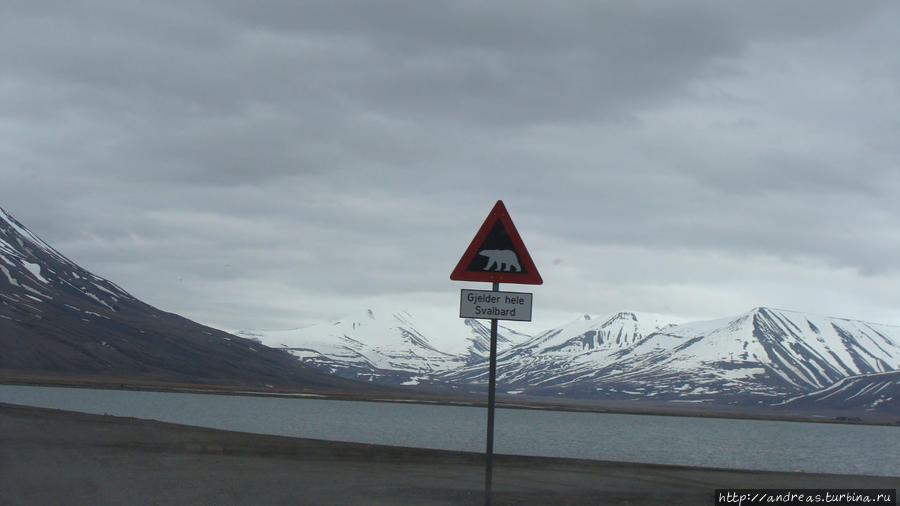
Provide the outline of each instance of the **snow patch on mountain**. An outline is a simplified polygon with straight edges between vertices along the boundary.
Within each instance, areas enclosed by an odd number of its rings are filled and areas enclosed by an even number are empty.
[[[41,275],[40,264],[30,262],[23,260],[23,266],[39,281],[45,284],[50,282]]]
[[[9,270],[9,269],[2,265],[0,265],[0,271],[2,271],[10,284],[13,286],[20,286],[18,282],[11,274]]]

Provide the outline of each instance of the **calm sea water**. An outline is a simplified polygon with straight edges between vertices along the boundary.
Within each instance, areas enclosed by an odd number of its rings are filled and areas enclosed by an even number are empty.
[[[509,409],[498,409],[496,414],[495,453],[747,469],[900,476],[900,427],[828,424]],[[331,440],[483,452],[485,442],[486,408],[378,402],[360,402],[316,399],[125,391],[0,385],[0,402],[149,419],[229,430]]]

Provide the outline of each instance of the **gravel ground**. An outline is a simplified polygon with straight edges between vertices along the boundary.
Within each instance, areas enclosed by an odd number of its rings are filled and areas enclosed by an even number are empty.
[[[481,454],[322,441],[221,431],[127,418],[93,415],[0,404],[0,505],[83,504],[193,504],[313,504],[318,505],[483,504],[484,467]],[[746,471],[499,455],[494,460],[493,504],[667,504],[711,505],[716,488],[900,488],[900,477],[877,477]]]

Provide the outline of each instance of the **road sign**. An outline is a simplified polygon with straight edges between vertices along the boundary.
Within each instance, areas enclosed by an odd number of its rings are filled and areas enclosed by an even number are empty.
[[[532,309],[532,293],[491,291],[462,289],[460,300],[460,318],[471,318],[525,321],[531,321]]]
[[[542,284],[543,282],[502,201],[498,200],[450,276],[451,280],[470,281],[499,282],[521,284]]]
[[[498,200],[450,276],[450,280],[465,281],[483,281],[492,283],[493,291],[461,290],[460,317],[487,318],[491,320],[488,382],[488,404],[485,461],[485,505],[491,504],[496,384],[497,344],[498,319],[531,321],[532,293],[499,292],[499,282],[523,284],[542,284],[543,282],[502,201]]]

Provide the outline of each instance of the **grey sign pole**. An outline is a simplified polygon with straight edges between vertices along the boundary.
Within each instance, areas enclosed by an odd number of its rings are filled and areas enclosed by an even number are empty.
[[[485,487],[485,505],[490,506],[491,502],[492,478],[493,443],[494,427],[495,403],[495,392],[497,349],[497,341],[498,319],[491,319],[489,374],[488,407],[487,432],[486,442]],[[492,290],[495,292],[499,291],[499,282],[493,282],[493,286]]]

